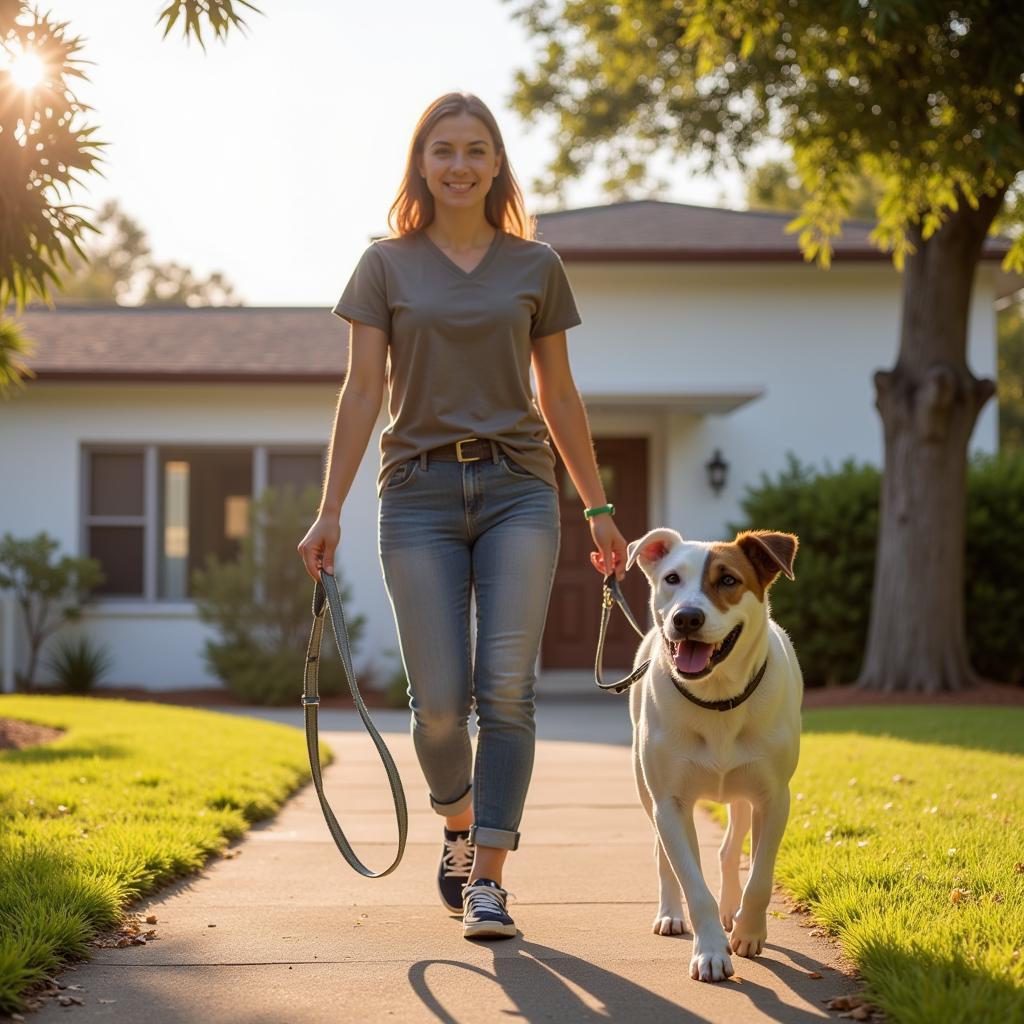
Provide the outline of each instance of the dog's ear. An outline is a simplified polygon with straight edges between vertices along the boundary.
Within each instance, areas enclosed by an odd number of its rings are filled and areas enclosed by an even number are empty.
[[[628,570],[638,559],[641,569],[650,576],[649,570],[655,563],[659,561],[675,546],[683,541],[680,534],[674,530],[666,528],[659,528],[648,532],[642,537],[630,543],[627,547],[627,559],[625,568]]]
[[[742,549],[752,564],[762,585],[766,588],[772,584],[781,570],[790,580],[794,580],[793,565],[799,543],[796,535],[778,532],[760,530],[738,533],[734,542]]]

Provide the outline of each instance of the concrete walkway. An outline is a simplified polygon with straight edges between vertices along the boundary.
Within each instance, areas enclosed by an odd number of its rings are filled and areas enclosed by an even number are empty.
[[[137,909],[157,916],[157,938],[144,946],[97,950],[93,961],[61,976],[85,1005],[61,1008],[52,1000],[30,1020],[137,1021],[153,1024],[316,1024],[340,1021],[432,1022],[535,1021],[810,1022],[837,1016],[824,1008],[824,1000],[856,991],[856,983],[841,971],[836,952],[780,903],[774,903],[765,955],[755,960],[733,959],[738,975],[727,984],[700,984],[687,977],[692,936],[658,937],[649,930],[658,896],[651,830],[634,791],[628,746],[629,724],[623,700],[540,705],[537,762],[522,828],[522,848],[509,859],[504,884],[518,897],[510,906],[521,933],[513,940],[475,944],[462,939],[460,922],[438,905],[434,880],[440,848],[440,822],[430,810],[402,713],[374,713],[403,776],[410,812],[409,840],[403,864],[383,880],[365,880],[348,868],[332,844],[311,785],[292,798],[277,817],[253,829],[235,848],[241,855],[212,862],[202,875],[167,889]],[[330,712],[321,738],[339,755],[325,774],[330,801],[358,853],[372,867],[383,867],[393,855],[395,830],[383,768],[353,713]],[[706,817],[699,824],[705,873],[717,893],[717,827]],[[298,710],[267,713],[300,725]]]

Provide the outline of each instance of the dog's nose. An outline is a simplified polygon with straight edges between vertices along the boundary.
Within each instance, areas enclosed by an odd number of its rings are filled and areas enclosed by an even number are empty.
[[[700,630],[705,622],[705,614],[697,607],[685,607],[673,614],[673,623],[676,629],[683,635],[688,635]]]

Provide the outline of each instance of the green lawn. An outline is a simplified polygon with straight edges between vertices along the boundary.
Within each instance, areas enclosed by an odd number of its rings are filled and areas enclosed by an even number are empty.
[[[0,715],[64,728],[68,732],[54,743],[22,751],[0,751],[0,1012],[19,1008],[19,994],[67,961],[88,954],[88,941],[99,929],[118,922],[122,908],[142,894],[197,869],[252,822],[270,815],[309,775],[303,732],[283,726],[197,710],[130,702],[63,697],[2,696]]]
[[[897,1024],[967,1024],[1024,1022],[1024,757],[1024,708],[902,707],[805,711],[800,763],[792,784],[792,811],[775,878],[838,939],[864,975],[872,1000]]]

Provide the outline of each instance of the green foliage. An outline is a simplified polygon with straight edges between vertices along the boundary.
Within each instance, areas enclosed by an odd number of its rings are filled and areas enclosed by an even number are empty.
[[[24,335],[16,322],[9,318],[0,316],[0,399],[6,400],[13,396],[15,391],[24,388],[23,378],[36,376],[34,372],[21,357],[31,355],[34,350],[34,343]]]
[[[1000,446],[1004,448],[1024,449],[1024,305],[1017,301],[997,313],[998,352],[998,391]]]
[[[743,170],[746,156],[769,138],[778,138],[790,148],[805,196],[799,217],[792,223],[805,258],[828,267],[835,239],[856,198],[858,181],[869,174],[882,184],[873,239],[901,266],[919,230],[925,240],[963,203],[977,208],[979,195],[1002,196],[1024,168],[1024,121],[1021,117],[1024,63],[1024,6],[966,0],[954,10],[937,0],[849,0],[828,4],[797,3],[792,0],[679,0],[639,0],[618,4],[508,0],[536,44],[536,67],[517,72],[512,106],[527,122],[550,118],[556,153],[543,179],[532,183],[537,192],[564,198],[566,184],[592,166],[598,146],[606,146],[606,189],[614,194],[648,193],[646,165],[652,152],[665,148],[695,159],[704,172],[735,163]],[[1007,258],[1006,268],[1024,268],[1024,234]]]
[[[241,836],[250,823],[269,816],[310,774],[301,732],[282,725],[188,709],[76,697],[0,697],[0,716],[37,722],[67,730],[55,743],[19,751],[0,751],[0,1014],[21,1009],[21,995],[69,961],[89,955],[88,941],[100,930],[117,922],[125,906],[173,879],[196,872],[231,839]],[[322,761],[330,761],[332,753],[321,744]]]
[[[210,554],[204,569],[194,571],[191,588],[200,620],[217,628],[221,642],[206,640],[203,652],[209,667],[238,697],[260,704],[294,704],[302,691],[303,659],[312,622],[313,584],[296,552],[296,543],[309,526],[310,510],[317,507],[320,489],[312,484],[298,495],[292,487],[267,489],[250,507],[248,534],[241,539],[238,560],[223,564]],[[320,692],[325,695],[340,693],[345,687],[341,663],[329,625],[325,630],[319,673]],[[365,615],[345,619],[354,658],[365,627]],[[350,594],[336,563],[336,577],[343,604]]]
[[[80,635],[74,640],[59,640],[49,660],[48,666],[59,684],[72,693],[85,693],[94,688],[96,684],[111,667],[112,659],[107,648],[95,646],[86,635]]]
[[[1024,960],[1019,949],[1024,929],[1024,874],[1020,872],[1019,823],[1024,813],[1024,708],[891,707],[805,711],[799,766],[791,784],[792,810],[777,862],[776,879],[840,943],[865,980],[868,998],[898,1024],[975,1024],[982,1021],[1021,1021],[1024,994]]]
[[[808,686],[850,681],[859,669],[867,633],[878,529],[879,473],[876,468],[846,460],[838,471],[817,472],[789,454],[786,468],[773,479],[762,473],[760,485],[749,488],[741,504],[745,522],[729,529],[777,529],[797,534],[800,541],[794,581],[780,579],[771,589],[772,615],[792,636]]]
[[[867,635],[877,545],[880,475],[877,469],[848,460],[837,470],[817,471],[789,455],[787,467],[772,480],[764,473],[758,486],[750,487],[741,503],[744,519],[730,529],[778,529],[796,533],[800,539],[795,581],[781,580],[771,590],[772,615],[792,636],[808,686],[852,681],[858,674]],[[997,457],[976,457],[968,468],[965,557],[965,603],[969,653],[974,667],[985,677],[1013,683],[1024,683],[1024,537],[1019,528],[1024,519],[1024,452]]]
[[[793,164],[787,161],[770,160],[749,171],[745,183],[748,209],[784,212],[797,212],[807,199],[807,193]],[[849,216],[861,220],[873,220],[882,194],[881,183],[864,174],[855,184],[855,191],[851,200]]]
[[[231,29],[245,30],[246,24],[237,8],[244,8],[258,14],[260,10],[246,0],[174,0],[160,13],[159,20],[164,23],[164,39],[169,34],[177,22],[181,21],[183,37],[188,41],[193,37],[205,51],[205,44],[202,36],[203,20],[207,21],[215,39],[225,40]]]
[[[966,622],[970,654],[974,667],[984,676],[1017,684],[1024,684],[1024,537],[1021,527],[1024,522],[1024,452],[1018,451],[1002,458],[979,457],[970,465],[968,479],[966,558]]]
[[[60,544],[57,540],[42,532],[30,539],[17,539],[8,532],[0,539],[0,588],[11,588],[22,613],[30,648],[29,670],[21,682],[24,689],[30,690],[33,684],[40,649],[47,638],[66,622],[80,619],[81,605],[87,598],[89,590],[105,579],[100,562],[92,558],[74,558],[64,555],[56,562],[50,561]]]
[[[58,268],[66,265],[69,250],[81,253],[80,242],[92,226],[72,205],[61,204],[61,196],[69,196],[73,185],[82,184],[81,173],[96,170],[104,143],[92,139],[96,128],[82,123],[90,108],[77,99],[73,83],[87,79],[81,54],[83,39],[68,34],[68,26],[21,3],[0,6],[0,50],[6,58],[18,58],[23,52],[37,55],[46,68],[42,82],[32,90],[18,85],[7,60],[0,61],[0,190],[3,196],[4,217],[0,218],[0,310],[13,302],[19,311],[34,294],[47,299],[49,282],[56,281]]]

